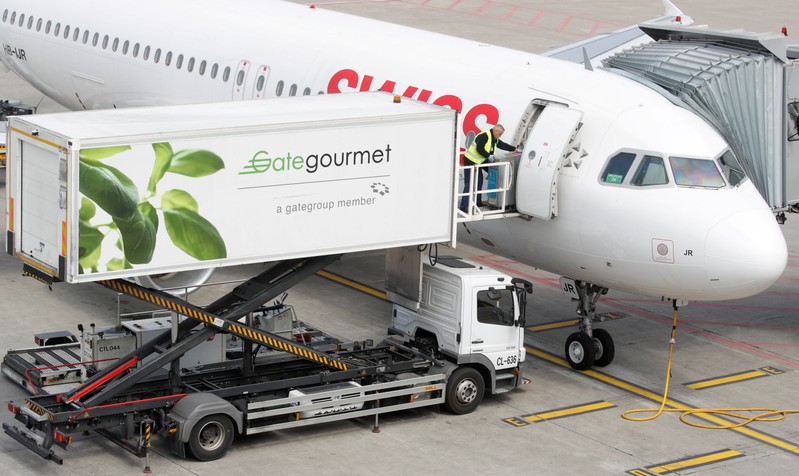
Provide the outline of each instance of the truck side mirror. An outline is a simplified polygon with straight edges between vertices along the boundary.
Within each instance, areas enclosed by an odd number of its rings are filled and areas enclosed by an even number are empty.
[[[531,282],[520,278],[512,278],[511,283],[518,288],[522,288],[528,294],[532,294],[533,290],[533,286]]]

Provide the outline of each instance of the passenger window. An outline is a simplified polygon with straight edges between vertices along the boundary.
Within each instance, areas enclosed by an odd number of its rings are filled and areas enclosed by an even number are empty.
[[[155,64],[159,63],[161,55],[161,49],[157,49],[155,52],[154,57],[153,59]]]
[[[201,76],[204,75],[207,65],[207,63],[204,59],[200,64],[199,69],[198,71]]]
[[[73,42],[77,42],[80,35],[80,29],[76,27],[74,30],[73,35]]]
[[[176,61],[176,68],[181,70],[183,62],[183,58],[184,58],[182,54],[179,54]]]
[[[20,14],[19,21],[18,25],[21,27],[23,26],[25,17],[25,16],[24,12],[23,14]]]
[[[12,12],[10,22],[10,23],[12,26],[15,22],[16,16],[16,12]]]
[[[718,160],[719,167],[721,168],[723,174],[731,186],[735,187],[747,177],[743,169],[731,150],[727,150]]]
[[[43,19],[41,18],[39,18],[37,22],[36,31],[39,32],[40,32],[43,24]]]
[[[99,33],[95,33],[93,36],[92,41],[92,46],[96,47],[98,45],[99,39]]]
[[[139,43],[135,43],[132,51],[132,55],[134,58],[138,57],[139,52],[140,48],[140,44]]]
[[[283,80],[279,80],[276,86],[276,96],[281,96],[283,91],[284,85],[284,84]]]
[[[636,155],[628,152],[621,152],[610,159],[602,175],[602,182],[608,183],[619,184],[623,183],[626,176],[629,171],[631,166],[635,159]]]
[[[59,36],[61,26],[60,23],[56,23],[56,25],[54,31],[54,36]]]
[[[122,47],[122,54],[126,56],[130,45],[129,40],[125,40]]]
[[[32,29],[33,25],[34,16],[30,16],[28,20],[27,28],[28,30]]]
[[[222,78],[224,82],[227,82],[229,80],[231,71],[231,69],[228,65],[228,67],[226,67],[223,73],[223,77]]]
[[[103,39],[102,45],[102,49],[107,49],[110,39],[111,38],[107,35],[105,35]]]
[[[50,20],[48,20],[45,26],[45,34],[49,34],[52,26],[52,21]]]
[[[5,23],[8,17],[8,13],[9,13],[8,9],[5,9],[3,14],[2,21]]]
[[[68,40],[70,31],[70,26],[68,25],[67,24],[64,28],[63,38]]]
[[[265,83],[265,76],[261,75],[260,75],[259,76],[256,83],[256,90],[259,92],[263,91],[263,90]]]
[[[236,82],[237,86],[242,86],[244,82],[245,76],[245,72],[242,70],[240,70],[237,74]]]
[[[638,186],[662,185],[668,183],[668,179],[664,161],[661,157],[651,156],[645,156],[641,162],[632,180],[632,184]]]
[[[477,292],[477,318],[478,322],[488,324],[510,326],[514,326],[514,308],[513,293],[507,289],[492,289]]]
[[[295,96],[298,88],[296,84],[292,84],[289,91],[289,96]]]
[[[146,46],[144,49],[143,54],[143,60],[148,60],[150,52],[150,46]]]
[[[217,77],[219,67],[218,63],[214,63],[214,64],[211,69],[211,78],[213,79]]]
[[[165,66],[170,66],[170,65],[172,61],[172,57],[173,53],[170,51],[166,53],[165,60],[164,62]]]
[[[306,87],[303,91],[303,96],[307,96],[311,94],[311,89]]]
[[[188,72],[192,72],[194,68],[195,61],[195,57],[191,57],[188,62],[187,66],[187,70]]]
[[[83,39],[82,40],[83,44],[87,44],[89,39],[90,32],[87,30],[85,30],[83,35]]]
[[[115,52],[118,50],[119,44],[119,38],[115,37],[115,38],[112,44],[112,51]]]
[[[724,187],[725,183],[714,161],[703,159],[696,159],[676,157],[671,157],[670,161],[676,184],[682,186],[688,186],[714,188],[719,188]]]

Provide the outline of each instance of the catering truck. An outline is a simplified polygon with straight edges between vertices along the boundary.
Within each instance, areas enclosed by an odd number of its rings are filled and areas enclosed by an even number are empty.
[[[10,117],[8,136],[7,251],[23,260],[30,272],[71,283],[202,270],[216,267],[454,240],[455,220],[451,212],[456,182],[456,111],[382,93],[282,98],[271,100]]]
[[[37,278],[79,283],[89,280],[168,310],[169,317],[107,329],[81,327],[80,339],[7,354],[2,372],[35,394],[24,401],[8,403],[17,424],[2,424],[6,433],[42,457],[62,463],[53,446],[68,447],[74,434],[92,430],[139,456],[147,456],[152,434],[167,438],[171,451],[208,461],[224,456],[236,434],[245,435],[440,404],[457,415],[474,411],[486,393],[504,393],[523,383],[525,304],[532,284],[476,263],[448,257],[425,261],[422,250],[429,243],[455,243],[455,111],[375,93],[237,103],[38,116],[35,121],[12,120],[9,174],[9,248]],[[387,338],[380,340],[345,342],[299,320],[284,302],[267,305],[291,287],[339,258],[341,252],[386,249],[386,292],[393,306]],[[258,261],[271,261],[268,268],[204,307],[137,281],[140,274],[172,272]]]

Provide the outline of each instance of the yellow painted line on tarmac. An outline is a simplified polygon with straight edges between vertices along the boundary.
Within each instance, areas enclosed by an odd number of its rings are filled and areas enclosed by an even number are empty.
[[[627,473],[635,476],[653,475],[651,474],[659,475],[666,474],[677,471],[696,468],[702,466],[714,464],[743,456],[743,453],[730,449],[726,449],[721,451],[705,454],[677,461],[665,463],[640,469],[629,470]]]
[[[567,327],[575,326],[579,324],[580,320],[578,319],[569,319],[571,320],[560,321],[542,324],[540,325],[526,327],[526,330],[533,332],[539,332]],[[606,320],[614,320],[622,318],[626,316],[622,314],[605,313],[598,316]]]
[[[534,326],[527,327],[526,330],[533,332],[539,332],[548,330],[574,326],[578,324],[579,320],[575,319],[571,319],[573,320],[562,321]]]
[[[537,422],[577,415],[615,407],[617,405],[604,401],[598,401],[591,403],[569,407],[558,409],[522,416],[521,418],[531,422]]]
[[[683,385],[694,390],[699,390],[743,381],[773,375],[760,369],[754,370],[727,375],[720,377],[687,383]]]
[[[385,300],[387,296],[385,292],[376,289],[362,284],[344,277],[325,270],[321,270],[316,272],[317,275],[365,293],[381,299]]]
[[[620,379],[595,370],[578,371],[586,376],[660,404],[663,399],[662,394],[656,393]],[[737,427],[730,430],[790,453],[799,456],[799,445],[775,436],[747,427]],[[527,353],[531,355],[569,369],[573,370],[566,360],[544,351],[530,346],[525,346]],[[694,413],[693,417],[718,425],[729,425],[729,420],[710,414]],[[682,410],[692,410],[696,408],[667,397],[665,403],[666,407]]]

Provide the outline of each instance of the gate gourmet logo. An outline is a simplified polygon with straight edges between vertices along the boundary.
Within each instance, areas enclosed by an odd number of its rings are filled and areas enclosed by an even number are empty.
[[[293,155],[290,151],[282,156],[274,156],[265,150],[258,150],[243,167],[239,175],[289,172],[302,170],[313,175],[322,169],[376,165],[390,162],[391,147],[388,143],[385,148],[333,152],[315,153],[304,156],[300,155]]]

